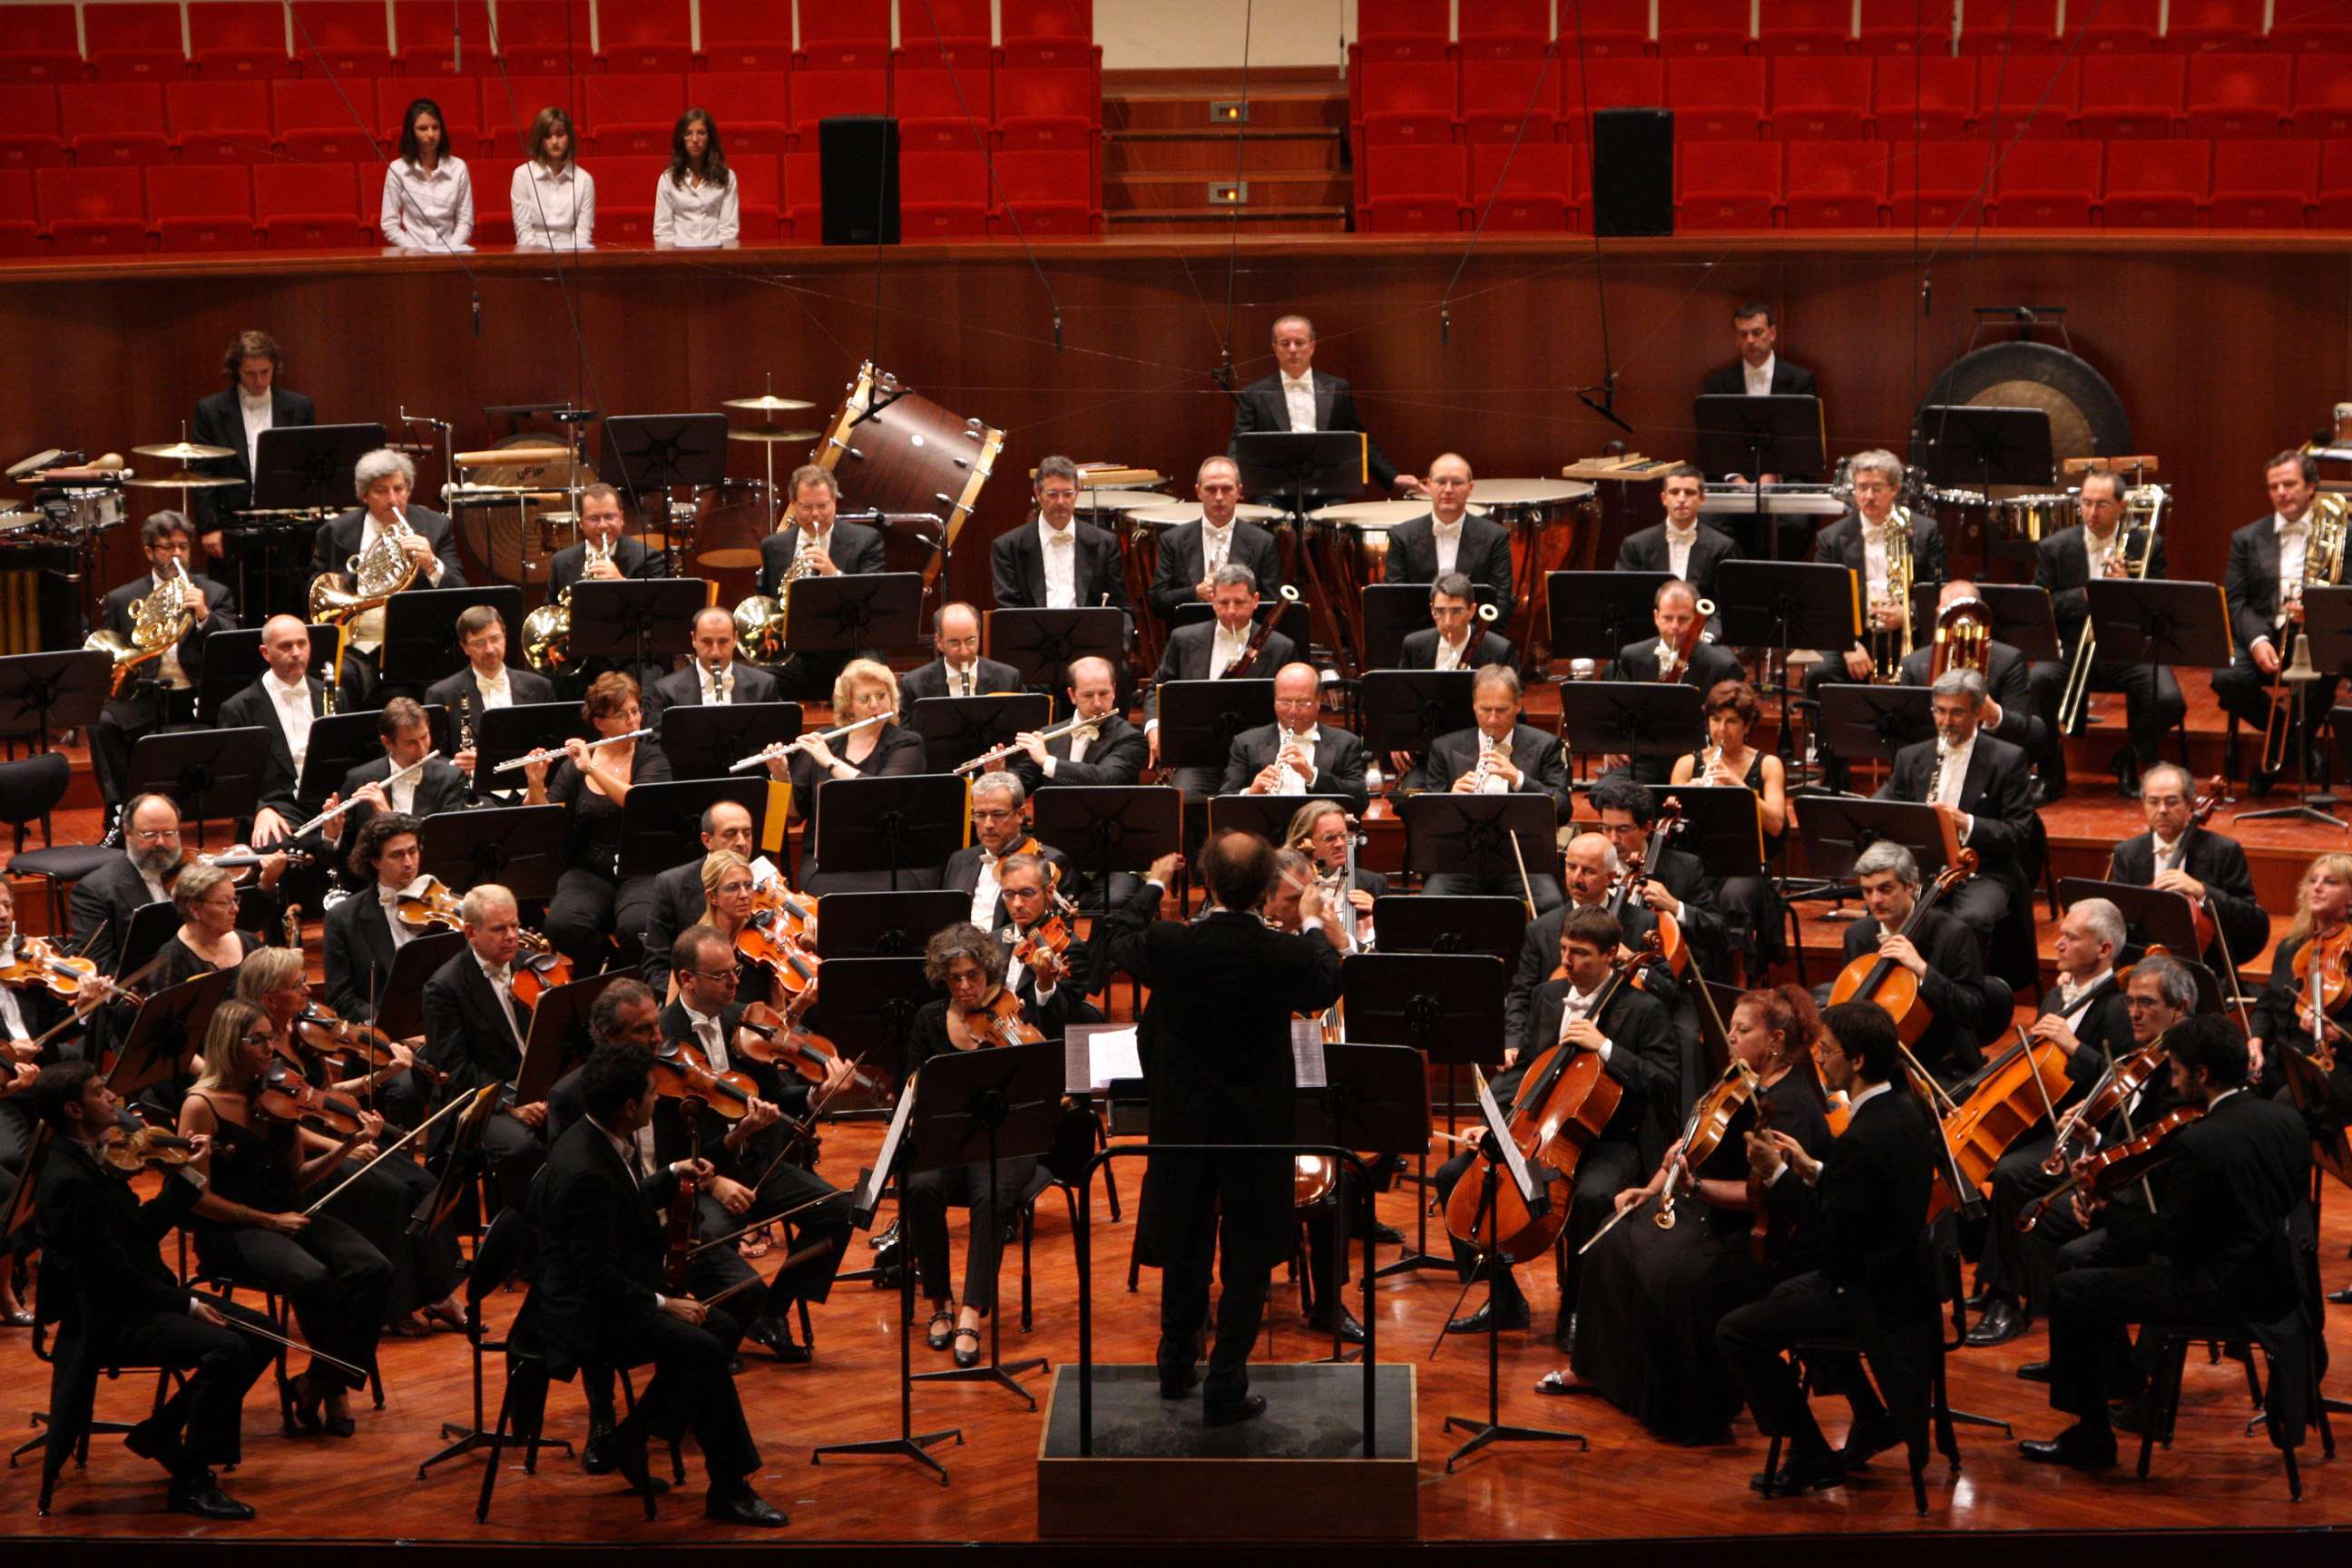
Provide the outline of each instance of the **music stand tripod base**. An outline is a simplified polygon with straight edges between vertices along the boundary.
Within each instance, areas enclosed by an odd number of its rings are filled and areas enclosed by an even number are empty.
[[[1589,1451],[1589,1440],[1581,1435],[1559,1430],[1503,1424],[1499,1416],[1499,1342],[1501,1312],[1496,1309],[1497,1269],[1508,1269],[1512,1261],[1506,1253],[1496,1252],[1487,1258],[1487,1408],[1484,1419],[1449,1415],[1443,1423],[1442,1432],[1466,1431],[1472,1436],[1446,1459],[1445,1473],[1452,1474],[1457,1463],[1481,1449],[1499,1442],[1574,1442],[1580,1450]],[[1499,1163],[1489,1159],[1484,1173],[1477,1230],[1493,1225]]]

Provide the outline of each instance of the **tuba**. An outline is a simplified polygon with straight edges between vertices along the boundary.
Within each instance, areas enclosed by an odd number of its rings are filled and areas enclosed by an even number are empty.
[[[804,531],[801,537],[803,548],[798,550],[780,580],[775,595],[754,595],[740,602],[731,612],[738,641],[749,660],[763,664],[775,663],[786,658],[792,584],[814,574],[814,553],[805,547],[808,536]]]
[[[1956,600],[1938,614],[1933,636],[1930,686],[1951,669],[1967,668],[1989,679],[1993,622],[1990,609],[1981,598],[1971,596]]]
[[[136,671],[185,637],[193,620],[185,606],[184,595],[192,581],[184,563],[174,558],[172,572],[152,592],[127,606],[132,630],[129,638],[106,628],[91,633],[82,644],[84,650],[104,652],[113,660],[109,696],[120,697]]]
[[[571,585],[567,585],[556,598],[530,612],[524,619],[522,631],[526,663],[535,671],[548,676],[569,671],[572,662],[568,649]],[[583,544],[583,578],[595,566],[613,562],[618,542],[602,542],[592,535]]]
[[[406,544],[416,537],[401,516],[395,515],[395,528],[379,533],[374,542],[362,552],[351,557],[343,574],[323,574],[311,583],[308,598],[309,619],[315,624],[344,625],[367,611],[380,608],[394,595],[409,587],[418,569],[407,552]]]

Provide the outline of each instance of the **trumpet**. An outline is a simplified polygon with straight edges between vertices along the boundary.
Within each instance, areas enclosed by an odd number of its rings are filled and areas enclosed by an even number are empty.
[[[322,812],[294,828],[289,836],[292,838],[299,838],[350,812],[361,800],[355,794],[352,798],[331,809]],[[425,770],[429,763],[441,756],[437,749],[429,752],[416,763],[394,772],[382,783],[388,793],[391,785],[403,782]]]
[[[1099,735],[1101,718],[1075,717],[1063,723],[1037,732],[1040,740],[1045,742],[1086,731],[1090,741]],[[1001,745],[957,765],[951,772],[960,774],[983,769],[1023,750],[1023,746],[1016,742]]]
[[[551,762],[568,754],[563,747],[538,749],[496,764],[491,771],[495,773],[522,769],[536,764]],[[642,727],[625,733],[601,738],[588,742],[590,750],[635,740],[655,733],[652,727]]]
[[[789,742],[775,742],[734,763],[730,769],[730,773],[744,772],[805,749],[808,742],[820,740],[829,743],[835,740],[872,725],[888,721],[894,716],[887,711],[813,734],[803,734]]]

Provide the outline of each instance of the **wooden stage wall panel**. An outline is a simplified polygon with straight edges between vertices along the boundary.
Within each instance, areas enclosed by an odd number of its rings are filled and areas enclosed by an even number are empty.
[[[393,418],[402,406],[455,420],[460,447],[486,437],[483,405],[572,397],[614,414],[705,409],[763,385],[831,407],[866,353],[947,407],[1006,428],[1005,455],[950,571],[958,595],[986,595],[985,542],[1024,516],[1026,470],[1048,451],[1147,464],[1183,477],[1227,439],[1231,405],[1211,380],[1224,319],[1226,247],[1208,237],[1195,242],[1039,247],[1034,268],[1017,247],[909,247],[885,258],[877,334],[873,253],[796,250],[695,257],[606,251],[556,271],[543,257],[478,256],[469,274],[447,260],[292,256],[249,264],[19,269],[0,290],[0,324],[23,354],[0,393],[0,449],[13,457],[51,444],[116,449],[173,437],[198,397],[217,388],[220,349],[238,328],[269,329],[289,350],[288,384],[314,395],[322,419]],[[1752,296],[1780,306],[1786,354],[1821,376],[1832,453],[1903,444],[1916,395],[1971,342],[1971,304],[2064,304],[2072,345],[2113,381],[2132,416],[2138,449],[2158,453],[2181,500],[2167,527],[2176,575],[2220,577],[2229,530],[2261,512],[2260,463],[2315,428],[2352,384],[2352,258],[2342,247],[2232,237],[1955,237],[1934,262],[1933,312],[1923,319],[1909,237],[1789,237],[1612,242],[1604,276],[1620,410],[1638,429],[1630,444],[1656,456],[1688,456],[1689,400],[1703,372],[1729,359],[1729,309]],[[1619,434],[1578,404],[1570,388],[1600,381],[1602,359],[1591,250],[1490,238],[1452,288],[1450,341],[1441,341],[1437,310],[1463,254],[1459,244],[1362,240],[1243,244],[1233,321],[1239,376],[1264,374],[1270,321],[1284,309],[1310,312],[1323,335],[1318,366],[1352,380],[1363,413],[1391,459],[1418,473],[1439,450],[1461,448],[1486,476],[1546,476]],[[134,569],[129,531],[115,540],[108,584]],[[442,475],[425,464],[420,499],[436,504]],[[758,452],[738,447],[734,472],[758,474]],[[1056,353],[1048,286],[1062,312],[1064,348]]]

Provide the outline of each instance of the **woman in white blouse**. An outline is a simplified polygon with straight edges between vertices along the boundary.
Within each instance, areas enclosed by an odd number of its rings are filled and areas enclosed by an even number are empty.
[[[558,107],[542,108],[535,119],[528,140],[530,160],[515,170],[510,184],[510,203],[517,247],[586,248],[592,245],[595,206],[593,178],[573,162],[575,135],[568,112]]]
[[[468,246],[474,225],[474,205],[467,165],[450,151],[442,110],[433,99],[418,97],[406,109],[397,157],[387,169],[383,194],[379,228],[387,245],[407,248],[442,250]]]
[[[727,167],[713,118],[701,108],[688,108],[677,120],[673,132],[673,158],[669,169],[657,180],[652,234],[656,244],[682,247],[714,247],[733,244],[739,239],[740,219],[736,177]]]

